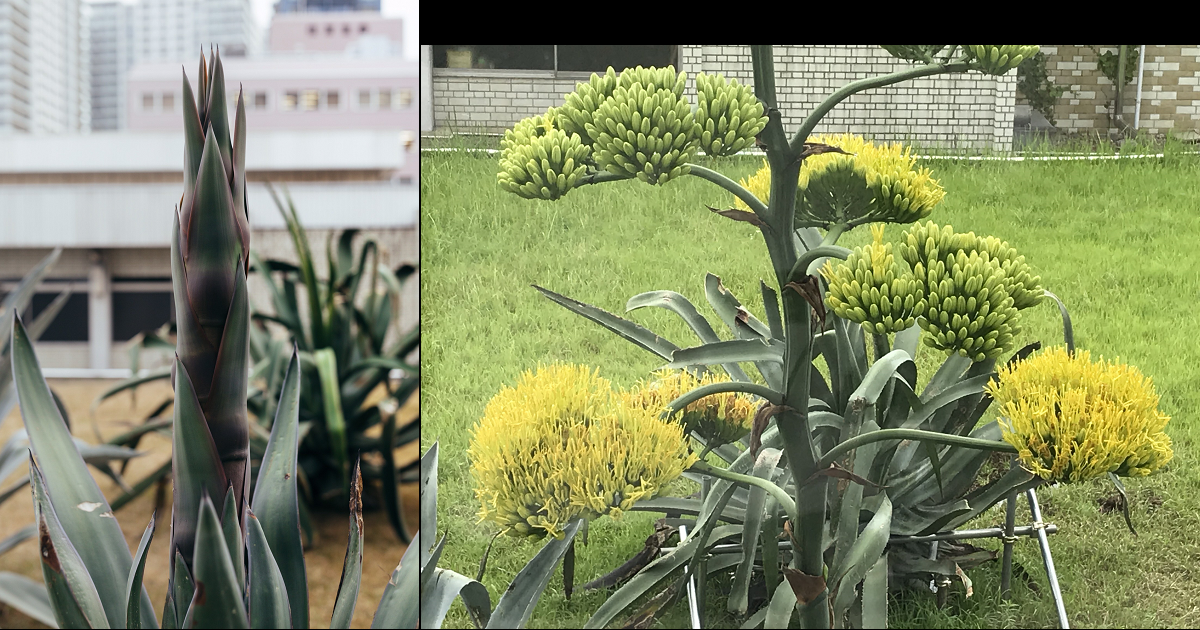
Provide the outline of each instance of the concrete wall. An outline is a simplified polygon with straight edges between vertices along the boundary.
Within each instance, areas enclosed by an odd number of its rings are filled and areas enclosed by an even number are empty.
[[[855,95],[833,110],[817,129],[817,133],[859,133],[878,140],[911,142],[918,145],[1001,150],[1011,150],[1015,101],[1015,70],[1000,78],[976,73],[920,79]],[[445,132],[471,131],[497,133],[512,126],[516,121],[562,103],[563,95],[574,90],[576,82],[586,80],[588,74],[539,71],[497,71],[433,69],[432,106],[435,130]],[[848,82],[911,67],[908,63],[893,58],[877,46],[775,46],[776,84],[786,127],[794,130],[808,113],[828,95]],[[718,72],[752,85],[750,46],[707,46],[681,45],[680,69],[692,76],[699,71]],[[689,94],[694,100],[694,86],[689,82]]]
[[[1174,135],[1189,139],[1200,139],[1200,46],[1174,45],[1147,45],[1144,62],[1140,128],[1156,135]],[[1116,130],[1110,120],[1110,105],[1115,97],[1115,85],[1097,68],[1097,51],[1087,45],[1047,45],[1040,48],[1046,55],[1047,75],[1052,82],[1068,89],[1057,102],[1054,109],[1058,129],[1071,133]],[[1136,65],[1134,65],[1135,79],[1124,90],[1123,112],[1125,121],[1132,125],[1136,106]],[[1115,46],[1095,46],[1101,52],[1118,50]],[[1026,103],[1024,96],[1017,102]]]

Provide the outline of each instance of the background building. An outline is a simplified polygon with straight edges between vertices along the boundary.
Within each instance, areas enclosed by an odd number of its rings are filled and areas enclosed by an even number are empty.
[[[0,4],[0,132],[57,133],[87,131],[90,127],[88,25],[81,0],[8,0]]]
[[[225,58],[254,55],[258,52],[261,39],[249,0],[138,0],[134,6],[133,17],[134,58],[136,63],[195,61],[203,48],[206,53],[210,45],[218,46]]]
[[[125,76],[134,61],[133,30],[133,5],[126,2],[111,1],[91,4],[90,29],[90,51],[91,129],[97,131],[124,128],[125,100]]]
[[[268,44],[271,55],[300,52],[342,53],[358,57],[403,57],[403,20],[384,18],[378,12],[346,11],[299,12],[276,15],[271,24]]]
[[[380,0],[281,0],[274,5],[276,14],[303,12],[364,11],[380,11]]]

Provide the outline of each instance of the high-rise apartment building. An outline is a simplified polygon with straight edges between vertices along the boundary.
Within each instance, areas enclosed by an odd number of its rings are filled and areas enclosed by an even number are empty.
[[[209,45],[219,46],[224,58],[254,55],[258,50],[261,40],[249,0],[139,0],[134,8],[132,36],[135,63],[197,61],[202,47],[207,52]]]
[[[133,64],[133,5],[128,2],[111,1],[91,4],[92,13],[90,18],[91,90],[91,126],[93,130],[113,130],[125,128],[125,77],[128,70]]]
[[[0,132],[35,133],[56,133],[84,131],[90,129],[89,51],[87,18],[81,0],[8,0],[0,4]]]

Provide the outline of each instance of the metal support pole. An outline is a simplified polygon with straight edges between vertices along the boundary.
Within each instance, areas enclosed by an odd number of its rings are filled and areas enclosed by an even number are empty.
[[[1042,517],[1034,490],[1030,489],[1026,493],[1034,522],[1033,526],[1036,530],[1052,594],[1056,607],[1061,628],[1065,630],[1069,628],[1063,600],[1048,542],[1045,525],[1042,521]]]
[[[1011,599],[1011,588],[1013,547],[1017,539],[1014,534],[1017,498],[1015,493],[1008,497],[1007,501],[1005,529],[1001,538],[1003,545],[1001,588],[1002,599],[1007,600]]]
[[[700,621],[697,590],[695,576],[688,574],[688,568],[685,564],[685,575],[687,579],[686,585],[688,605],[692,630],[698,630],[702,627]],[[687,534],[687,527],[683,525],[679,525],[680,541],[681,545],[686,540]]]

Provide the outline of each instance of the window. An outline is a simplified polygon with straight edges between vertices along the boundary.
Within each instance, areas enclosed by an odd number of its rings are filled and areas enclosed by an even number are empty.
[[[88,340],[88,329],[89,325],[88,312],[89,295],[85,292],[72,292],[56,317],[41,335],[40,341],[80,342]],[[58,293],[47,293],[34,293],[31,305],[31,314],[25,321],[31,321],[43,311],[58,297]]]
[[[391,107],[391,91],[388,89],[380,89],[378,95],[378,109],[387,109]]]
[[[397,108],[406,108],[411,106],[412,100],[412,91],[409,89],[402,89],[397,91],[397,94],[395,104]]]
[[[311,25],[308,27],[308,31],[309,35],[313,35],[315,36],[317,32],[317,28],[315,25]]]
[[[329,109],[335,110],[339,108],[339,92],[335,90],[329,90],[326,95],[326,108]]]
[[[400,141],[403,148],[407,151],[411,150],[414,140],[414,135],[412,131],[408,130],[400,131]]]
[[[368,28],[369,27],[365,24],[360,24],[359,28],[359,32],[362,33],[367,32]]]
[[[342,31],[344,35],[348,35],[351,33],[351,29],[350,25],[346,24],[342,26]]]
[[[489,69],[510,70],[543,70],[557,72],[604,72],[610,65],[618,70],[639,65],[663,67],[669,65],[679,66],[676,45],[530,45],[516,46],[494,45],[452,46],[433,46],[433,64],[435,68]]]
[[[371,106],[371,90],[359,90],[359,104],[360,108],[365,109],[369,109]]]
[[[113,318],[112,323],[112,340],[117,341],[127,341],[139,333],[145,331],[154,330],[171,321],[173,296],[170,291],[142,291],[130,292],[120,291],[118,283],[114,281],[114,291],[112,295]]]
[[[331,24],[327,24],[325,30],[326,34],[331,36],[334,31],[334,27]]]
[[[154,108],[154,95],[151,93],[143,93],[142,98],[142,107],[143,111],[152,111]]]
[[[303,92],[303,107],[304,111],[314,111],[318,108],[319,100],[319,91],[310,89]]]
[[[267,92],[256,92],[254,99],[254,108],[257,110],[262,110],[266,109],[267,105]]]
[[[297,107],[299,97],[299,93],[295,91],[289,91],[284,93],[284,96],[282,104],[282,109],[285,111],[294,111]]]

